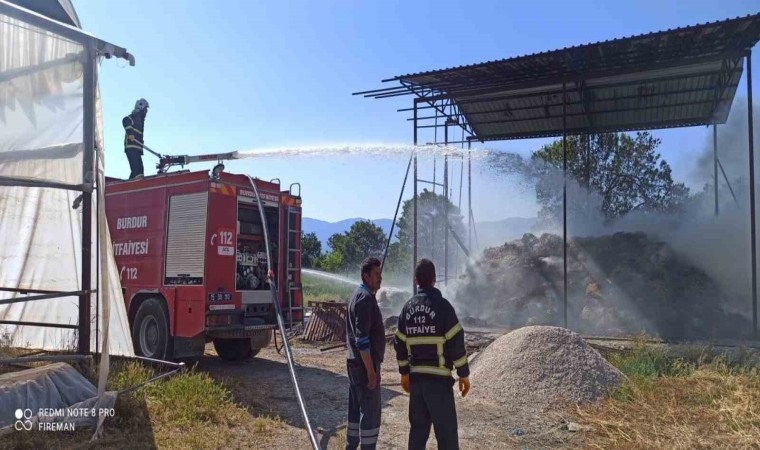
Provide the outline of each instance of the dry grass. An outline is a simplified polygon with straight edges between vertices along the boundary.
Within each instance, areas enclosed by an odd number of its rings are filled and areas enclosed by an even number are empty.
[[[340,450],[345,449],[346,437],[346,431],[345,427],[341,427],[340,429],[336,430],[334,435],[330,439],[328,445],[328,450]]]
[[[583,448],[662,449],[714,449],[719,448],[760,449],[760,371],[749,363],[740,350],[738,357],[710,356],[709,348],[691,352],[691,356],[675,357],[663,348],[639,345],[629,355],[612,357],[611,361],[629,377],[628,381],[614,391],[606,401],[577,407],[575,420],[590,427],[582,444]]]

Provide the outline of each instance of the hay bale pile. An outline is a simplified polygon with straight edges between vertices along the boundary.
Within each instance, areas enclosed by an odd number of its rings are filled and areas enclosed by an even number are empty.
[[[751,320],[723,309],[730,301],[708,275],[678,256],[668,244],[641,233],[616,233],[608,236],[572,239],[568,243],[567,257],[568,279],[568,327],[584,334],[631,335],[644,331],[650,334],[677,338],[738,337],[751,331]],[[554,325],[563,323],[564,307],[563,244],[561,236],[544,234],[539,237],[526,233],[523,238],[484,251],[482,258],[462,277],[454,297],[461,317],[471,317],[488,321],[490,325],[514,328],[529,325]]]

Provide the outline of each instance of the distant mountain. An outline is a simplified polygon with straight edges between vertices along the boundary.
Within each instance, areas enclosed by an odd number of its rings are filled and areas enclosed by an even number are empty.
[[[348,231],[354,223],[363,220],[368,220],[361,218],[354,218],[346,219],[336,222],[328,222],[303,216],[302,223],[302,229],[304,233],[314,232],[322,244],[322,250],[327,251],[331,250],[327,244],[329,237],[337,233],[343,233]],[[386,235],[389,233],[393,219],[378,219],[371,221],[382,229]],[[394,229],[394,235],[396,234]]]
[[[536,218],[523,218],[515,217],[497,221],[481,222],[476,224],[477,237],[481,247],[501,245],[507,241],[520,238],[525,233],[529,232],[536,222]],[[367,219],[357,218],[346,219],[336,222],[328,222],[312,218],[304,217],[302,223],[303,233],[315,233],[322,243],[323,251],[330,251],[326,241],[334,234],[348,231],[355,222]],[[379,219],[371,221],[384,230],[386,236],[390,230],[392,219]],[[396,232],[394,229],[394,241]]]

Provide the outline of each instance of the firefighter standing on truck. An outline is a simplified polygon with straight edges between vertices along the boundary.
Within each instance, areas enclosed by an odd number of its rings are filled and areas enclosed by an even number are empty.
[[[468,364],[464,338],[464,331],[452,306],[433,285],[436,277],[434,264],[429,260],[421,258],[415,269],[415,279],[419,289],[418,293],[405,304],[400,315],[394,344],[403,389],[410,394],[409,419],[411,427],[408,443],[409,450],[425,449],[432,423],[439,450],[458,449],[457,417],[452,386],[454,382],[451,372],[455,367],[459,380],[459,390],[464,398],[470,389]]]
[[[385,351],[385,335],[383,319],[376,300],[375,295],[381,284],[381,262],[376,258],[366,258],[362,264],[361,269],[362,284],[353,292],[349,301],[346,319],[347,341],[347,366],[349,387],[348,421],[346,435],[346,449],[351,450],[355,449],[361,444],[361,450],[375,450],[379,434],[381,419],[380,369]]]
[[[140,178],[144,176],[144,170],[142,160],[144,140],[144,127],[145,119],[149,106],[148,101],[142,98],[136,101],[134,109],[131,114],[123,118],[122,123],[125,130],[125,139],[124,141],[125,151],[130,167],[130,174],[129,179]]]

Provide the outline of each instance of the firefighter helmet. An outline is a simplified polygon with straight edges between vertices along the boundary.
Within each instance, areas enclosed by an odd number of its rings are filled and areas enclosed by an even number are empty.
[[[150,107],[149,106],[148,101],[142,98],[138,100],[137,100],[135,104],[134,110],[137,111],[141,111],[145,110]]]

